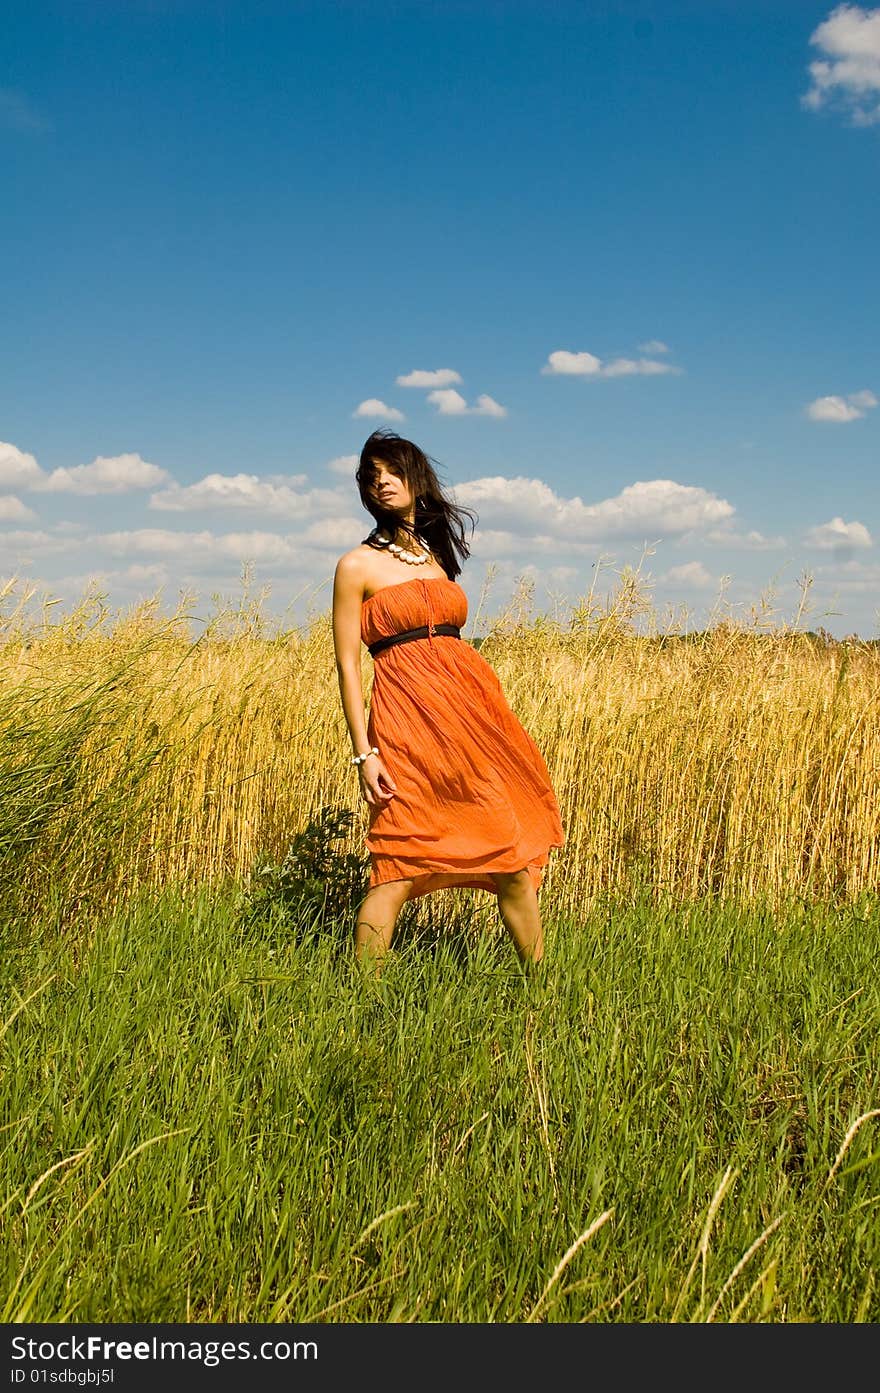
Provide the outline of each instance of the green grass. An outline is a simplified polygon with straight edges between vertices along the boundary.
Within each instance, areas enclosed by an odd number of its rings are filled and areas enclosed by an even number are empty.
[[[2,976],[2,1308],[4,1321],[173,1322],[876,1321],[880,1313],[880,1117],[877,945],[880,921],[877,901],[831,910],[805,905],[774,914],[709,904],[664,910],[645,903],[596,908],[585,922],[558,923],[544,903],[548,953],[539,977],[523,978],[509,943],[495,931],[407,932],[379,981],[355,967],[345,929],[316,931],[272,913],[248,919],[233,884],[141,900],[74,930],[45,918],[6,922]]]

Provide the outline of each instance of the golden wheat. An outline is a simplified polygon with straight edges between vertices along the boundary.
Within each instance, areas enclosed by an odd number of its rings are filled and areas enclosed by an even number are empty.
[[[764,614],[744,623],[722,614],[700,634],[654,615],[636,572],[628,572],[610,596],[588,595],[563,617],[531,616],[531,584],[522,582],[514,601],[491,626],[480,620],[482,599],[469,635],[497,672],[510,703],[544,754],[561,807],[567,844],[552,857],[543,892],[563,911],[583,913],[597,895],[641,889],[682,899],[705,895],[776,903],[792,897],[851,899],[876,890],[880,881],[880,645],[768,624]],[[8,752],[27,718],[26,739],[60,728],[73,712],[93,712],[74,748],[79,777],[71,794],[84,824],[76,857],[105,857],[104,880],[114,901],[140,886],[245,876],[259,855],[281,857],[294,836],[323,805],[357,812],[352,849],[361,852],[366,824],[338,697],[329,612],[314,612],[305,626],[269,632],[260,601],[219,611],[194,640],[185,596],[172,617],[161,616],[156,599],[115,616],[92,595],[69,614],[26,620],[21,598],[1,620],[0,741]],[[107,796],[123,757],[140,770],[138,810],[113,806],[111,831],[86,827],[102,788]],[[56,813],[41,826],[38,858],[22,865],[22,876],[35,876],[61,853]],[[364,698],[368,704],[373,663],[364,653]],[[20,767],[38,801],[40,784],[25,760]],[[7,582],[0,595],[8,610],[16,590]]]

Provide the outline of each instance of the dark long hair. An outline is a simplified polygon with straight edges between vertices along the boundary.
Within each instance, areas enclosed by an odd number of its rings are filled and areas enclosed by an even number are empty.
[[[382,535],[395,542],[402,533],[410,537],[419,534],[438,558],[448,577],[454,580],[461,573],[462,563],[470,554],[470,548],[464,537],[465,519],[470,519],[472,536],[478,517],[472,510],[455,504],[446,497],[435,471],[435,462],[416,445],[390,429],[382,428],[372,433],[363,445],[355,475],[362,504],[378,524],[361,544],[383,550]],[[391,511],[384,509],[371,491],[377,474],[374,458],[399,469],[415,499],[415,518],[413,528]]]

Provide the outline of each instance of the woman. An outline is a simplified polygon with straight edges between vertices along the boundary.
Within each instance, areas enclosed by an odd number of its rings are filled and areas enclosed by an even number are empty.
[[[467,596],[456,580],[469,549],[464,540],[463,516],[475,517],[446,498],[427,454],[393,431],[379,430],[365,441],[356,473],[361,502],[377,524],[366,540],[340,558],[334,572],[333,636],[340,693],[363,797],[369,806],[370,881],[355,925],[355,951],[378,965],[390,947],[402,904],[437,889],[462,885],[496,892],[502,921],[524,966],[538,963],[543,955],[543,934],[537,894],[551,848],[564,845],[560,813],[543,757],[508,705],[495,671],[459,633],[467,618]],[[360,643],[367,644],[375,662],[368,724],[363,704]]]

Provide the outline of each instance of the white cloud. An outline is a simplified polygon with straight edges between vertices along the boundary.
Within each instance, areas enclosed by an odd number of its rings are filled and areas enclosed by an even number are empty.
[[[548,355],[547,361],[541,369],[541,374],[612,378],[622,376],[645,375],[681,374],[682,369],[669,363],[650,358],[635,359],[618,357],[606,363],[596,355],[585,351],[573,352],[566,350],[555,350]],[[668,351],[664,344],[663,351]]]
[[[56,554],[71,551],[81,544],[77,541],[60,539],[44,530],[37,531],[17,530],[0,533],[0,551],[5,559],[10,556],[19,556],[27,551],[36,550],[46,553]]]
[[[354,517],[328,517],[311,523],[301,537],[302,544],[322,549],[347,550],[356,546],[362,541],[373,525],[372,518],[358,519]]]
[[[30,531],[22,530],[0,533],[0,545],[10,552],[17,551],[27,547],[42,547],[49,546],[55,541],[47,531]]]
[[[209,555],[217,540],[209,530],[197,533],[171,531],[163,529],[138,529],[126,531],[118,531],[91,537],[91,544],[122,555],[132,552],[141,553],[155,553],[171,556],[182,556],[190,559],[200,554]]]
[[[740,550],[753,551],[761,551],[781,548],[786,545],[786,539],[782,536],[767,537],[755,530],[739,533],[732,529],[719,528],[708,531],[705,535],[705,541]]]
[[[11,443],[0,441],[0,487],[32,489],[38,486],[45,476],[33,455],[23,451]]]
[[[36,519],[36,514],[13,495],[0,496],[0,520],[5,522],[12,521],[22,522]]]
[[[158,510],[183,512],[206,508],[260,508],[269,509],[284,505],[291,497],[296,497],[293,490],[268,484],[254,474],[225,475],[213,472],[191,485],[183,486],[176,483],[152,496],[149,506]]]
[[[169,571],[164,564],[152,564],[135,563],[118,569],[103,568],[74,575],[68,575],[53,584],[68,590],[74,589],[82,591],[96,584],[106,586],[109,581],[134,582],[149,582],[156,586],[166,585],[170,579]]]
[[[574,375],[581,376],[594,376],[599,374],[601,367],[601,359],[588,352],[573,352],[566,350],[555,350],[548,355],[547,363],[541,369],[542,374]]]
[[[341,490],[316,489],[300,492],[288,486],[268,483],[258,476],[241,473],[234,475],[212,473],[189,487],[175,484],[151,496],[149,508],[161,511],[188,512],[210,508],[250,510],[263,510],[277,516],[286,516],[300,519],[326,512],[337,513],[344,499]]]
[[[63,492],[87,496],[120,494],[139,489],[153,487],[171,478],[167,471],[144,460],[135,452],[113,457],[98,456],[91,464],[56,469],[32,486],[39,492]]]
[[[700,589],[712,587],[715,583],[713,577],[704,565],[698,561],[693,561],[670,568],[662,579]]]
[[[245,533],[230,533],[216,537],[216,544],[220,555],[235,560],[250,560],[266,562],[289,562],[297,558],[299,539],[294,537],[284,537],[273,533],[253,531]]]
[[[867,548],[873,545],[872,539],[868,530],[862,523],[855,521],[847,523],[840,517],[835,517],[831,521],[813,528],[806,533],[805,540],[807,544],[824,550],[833,549],[841,551],[847,551],[853,548]]]
[[[135,581],[153,581],[161,583],[167,582],[169,578],[167,567],[161,564],[147,564],[135,563],[116,573],[123,579]]]
[[[463,396],[452,388],[435,390],[428,393],[427,400],[437,407],[439,414],[448,416],[471,415],[485,415],[497,417],[507,416],[507,410],[487,394],[479,395],[474,406],[469,406]]]
[[[159,529],[137,529],[97,535],[90,539],[91,544],[123,556],[133,553],[184,557],[189,562],[204,560],[214,563],[219,559],[242,561],[249,560],[274,563],[288,563],[297,559],[298,539],[265,532],[230,533],[217,535],[208,530],[197,532],[178,532]]]
[[[326,467],[332,473],[340,475],[348,478],[352,478],[359,464],[359,454],[351,454],[337,457],[329,461]]]
[[[576,578],[579,574],[578,568],[566,565],[560,565],[549,568],[545,574],[545,578],[550,581],[563,584]]]
[[[103,551],[128,562],[131,574],[165,573],[164,562],[176,563],[204,570],[222,563],[250,561],[293,568],[300,566],[308,553],[314,553],[322,566],[329,564],[321,552],[337,553],[358,544],[370,529],[371,519],[351,516],[336,516],[316,520],[297,533],[283,534],[262,530],[220,533],[207,529],[177,531],[163,528],[138,528],[62,538],[45,531],[0,531],[0,556],[18,561],[32,553],[47,555],[78,553],[88,560]],[[121,570],[109,572],[113,577],[122,577],[128,573]]]
[[[869,593],[875,595],[880,591],[880,564],[867,565],[855,560],[847,560],[836,566],[817,566],[816,571],[816,578],[829,581],[841,590],[854,593]]]
[[[490,529],[476,526],[471,541],[473,551],[483,560],[501,560],[510,556],[512,552],[521,549],[519,539],[513,531],[498,529]],[[531,536],[529,545],[534,552],[542,550],[540,540]],[[463,501],[458,489],[455,493],[457,502]]]
[[[836,105],[849,114],[853,125],[866,126],[880,122],[880,8],[870,10],[849,4],[840,4],[811,34],[809,42],[825,56],[809,64],[811,86],[801,100],[807,109],[817,110],[827,104]]]
[[[400,421],[405,419],[403,413],[396,409],[387,405],[379,399],[371,398],[361,402],[353,413],[353,417],[381,417],[389,420]]]
[[[486,394],[481,394],[476,398],[476,403],[470,410],[472,414],[478,414],[496,417],[505,417],[507,414],[507,409],[497,402],[490,396]]]
[[[468,409],[466,400],[461,394],[453,389],[439,389],[429,392],[427,400],[438,407],[439,413],[445,415],[462,415],[467,414]]]
[[[283,487],[299,488],[308,483],[308,475],[304,473],[294,474],[289,474],[277,473],[275,474],[268,474],[262,477],[267,484]]]
[[[845,398],[839,395],[830,395],[817,398],[807,406],[806,413],[812,419],[817,421],[848,422],[864,416],[865,411],[877,406],[877,399],[873,392],[865,390],[850,394]]]
[[[624,488],[618,496],[593,504],[585,504],[579,496],[565,500],[539,479],[497,476],[474,480],[454,487],[455,502],[474,508],[481,515],[484,508],[494,527],[514,533],[520,547],[524,537],[530,546],[540,547],[540,537],[546,536],[548,545],[590,546],[599,539],[621,537],[658,539],[719,525],[735,514],[732,504],[701,488],[664,480],[638,482]]]
[[[101,549],[122,557],[139,556],[177,558],[192,565],[215,564],[221,561],[252,561],[289,567],[292,563],[301,564],[306,554],[313,553],[322,567],[332,563],[322,553],[330,552],[332,558],[361,542],[373,523],[369,518],[342,517],[318,520],[298,534],[282,534],[256,530],[245,532],[217,533],[207,529],[193,532],[161,529],[134,529],[89,537],[89,550]]]
[[[654,339],[638,345],[638,351],[642,353],[650,355],[665,354],[670,352],[670,348],[665,342]]]
[[[807,414],[813,420],[823,421],[846,422],[857,419],[863,415],[862,411],[847,403],[843,397],[835,395],[830,395],[816,399],[806,408]]]
[[[454,370],[446,368],[433,370],[414,370],[408,374],[397,376],[396,381],[397,385],[407,387],[430,388],[443,388],[462,381],[460,374]]]
[[[651,359],[642,358],[637,360],[622,358],[617,358],[602,367],[600,375],[606,377],[641,374],[646,375],[679,374],[683,371],[674,365]]]
[[[0,442],[0,487],[15,487],[43,493],[70,493],[87,496],[127,493],[137,489],[153,487],[171,478],[167,471],[144,460],[136,453],[128,453],[113,457],[98,456],[91,464],[57,469],[48,474],[40,467],[34,456],[7,442]]]

